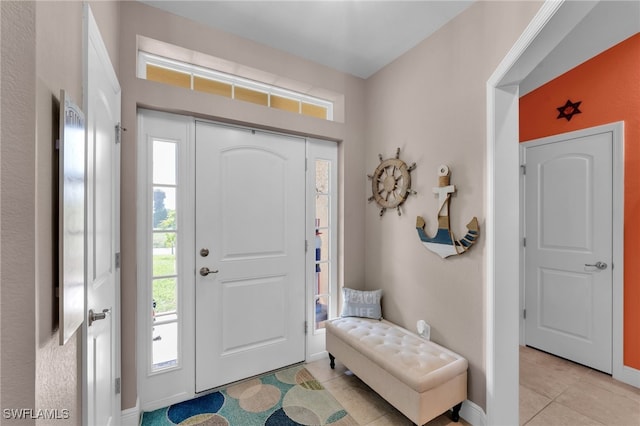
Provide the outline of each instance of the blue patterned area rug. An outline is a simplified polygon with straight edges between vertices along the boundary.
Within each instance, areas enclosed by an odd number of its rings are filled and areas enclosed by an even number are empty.
[[[255,378],[232,385],[222,390],[151,412],[143,412],[140,426],[188,425],[215,426],[279,426],[312,425],[352,426],[357,424],[354,420],[325,388],[302,366],[297,366],[261,377]]]

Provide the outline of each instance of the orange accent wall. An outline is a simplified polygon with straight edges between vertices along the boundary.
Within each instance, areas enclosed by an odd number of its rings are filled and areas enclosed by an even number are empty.
[[[636,369],[640,369],[640,294],[640,248],[636,227],[640,222],[640,32],[520,98],[520,138],[521,142],[624,120],[624,207],[624,249],[624,364]],[[570,121],[555,118],[560,114],[556,108],[564,105],[569,98],[572,102],[583,101],[579,107],[581,113],[574,115]]]

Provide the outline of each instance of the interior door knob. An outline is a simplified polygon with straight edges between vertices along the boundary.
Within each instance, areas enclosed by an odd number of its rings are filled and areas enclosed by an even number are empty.
[[[211,270],[207,267],[202,267],[199,271],[200,275],[204,277],[208,276],[210,274],[214,274],[220,272],[217,270]]]
[[[599,261],[594,264],[585,264],[585,266],[590,267],[594,267],[600,270],[604,270],[608,267],[607,263]]]

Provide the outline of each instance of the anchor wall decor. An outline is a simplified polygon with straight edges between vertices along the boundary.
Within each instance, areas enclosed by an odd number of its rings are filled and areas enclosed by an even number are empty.
[[[449,209],[450,197],[456,190],[454,185],[450,185],[450,172],[449,167],[445,165],[441,165],[438,170],[439,186],[433,188],[433,192],[438,194],[439,205],[438,212],[438,229],[436,234],[433,238],[426,235],[425,228],[425,220],[419,215],[416,221],[416,227],[420,240],[425,247],[444,258],[454,255],[458,255],[463,253],[470,249],[472,245],[476,242],[479,235],[479,226],[476,216],[467,224],[468,233],[461,239],[456,241],[450,228]]]

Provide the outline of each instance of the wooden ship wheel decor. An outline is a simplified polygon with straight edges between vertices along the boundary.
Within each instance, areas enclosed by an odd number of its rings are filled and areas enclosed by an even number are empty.
[[[476,216],[467,224],[467,233],[463,238],[456,240],[450,228],[449,213],[449,209],[450,197],[456,190],[454,185],[450,185],[450,172],[449,167],[445,165],[441,165],[438,170],[439,186],[433,188],[433,192],[438,195],[438,229],[435,237],[428,237],[424,229],[425,227],[425,220],[419,215],[416,221],[416,227],[420,240],[425,247],[444,258],[454,255],[459,255],[470,249],[476,242],[479,235],[479,226]]]
[[[380,163],[372,175],[367,175],[372,183],[372,196],[367,200],[370,202],[375,201],[380,207],[380,217],[384,214],[387,209],[396,209],[398,214],[401,215],[400,205],[405,201],[409,194],[417,194],[411,187],[411,179],[410,172],[416,168],[415,162],[409,166],[399,158],[401,148],[397,148],[395,158],[384,159],[380,153],[379,155]]]

